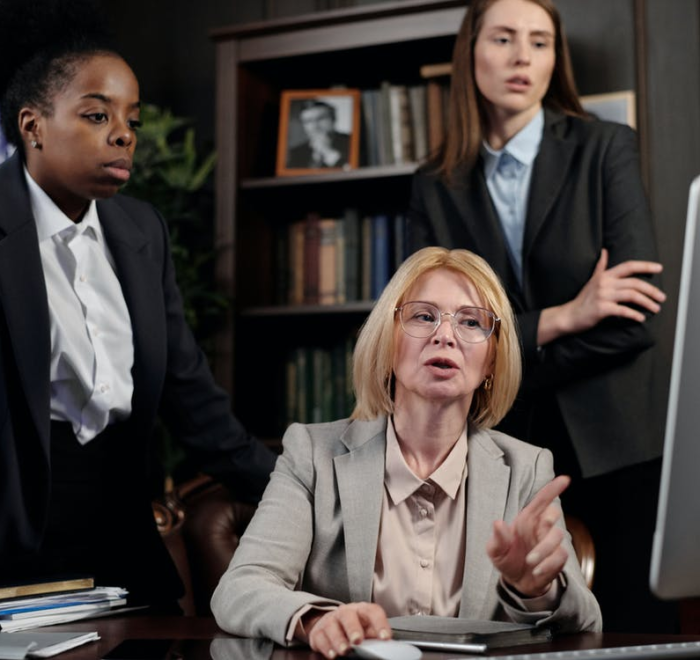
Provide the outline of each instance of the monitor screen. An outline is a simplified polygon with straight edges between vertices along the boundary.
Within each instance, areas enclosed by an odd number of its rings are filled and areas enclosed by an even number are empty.
[[[657,596],[664,599],[676,599],[700,596],[700,232],[698,228],[700,205],[700,175],[690,186],[682,263],[664,448],[658,507],[650,573],[650,587]]]

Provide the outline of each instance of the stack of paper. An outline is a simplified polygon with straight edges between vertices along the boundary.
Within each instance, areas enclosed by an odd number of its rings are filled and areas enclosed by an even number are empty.
[[[109,611],[126,604],[127,591],[119,587],[97,587],[97,588],[69,593],[9,600],[0,602],[0,631],[9,632],[56,624],[83,618],[88,618]]]
[[[86,643],[100,639],[97,632],[58,632],[54,633],[0,633],[0,660],[21,660],[26,657],[33,658],[47,658]]]

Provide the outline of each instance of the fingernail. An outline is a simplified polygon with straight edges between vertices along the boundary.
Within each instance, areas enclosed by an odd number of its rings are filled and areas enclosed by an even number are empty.
[[[350,640],[353,645],[358,644],[363,640],[362,635],[358,633],[356,633],[352,635]]]
[[[382,628],[379,632],[379,638],[385,640],[390,638],[390,634],[388,630]]]
[[[526,557],[526,563],[530,565],[534,565],[538,563],[540,559],[539,553],[535,551],[531,551]]]
[[[337,654],[336,654],[335,650],[331,649],[328,652],[328,657],[332,660],[336,657]]]
[[[542,569],[540,566],[536,566],[532,571],[532,575],[534,576],[538,576],[542,573]]]
[[[349,648],[347,644],[345,643],[341,643],[339,647],[339,652],[341,655],[345,653],[348,649]]]

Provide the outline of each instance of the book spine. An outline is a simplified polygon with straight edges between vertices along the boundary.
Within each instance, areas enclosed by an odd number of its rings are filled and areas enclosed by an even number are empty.
[[[375,300],[378,298],[389,280],[390,265],[389,232],[389,217],[385,214],[377,214],[372,219],[372,241],[371,254],[372,266],[371,289],[371,298]]]
[[[347,300],[347,283],[345,275],[346,271],[346,258],[345,227],[346,223],[345,218],[339,218],[336,220],[335,243],[335,267],[336,289],[337,304],[344,304]]]
[[[372,220],[371,216],[363,216],[361,223],[361,269],[360,288],[361,300],[372,300]]]
[[[360,249],[360,223],[358,210],[354,208],[347,208],[344,212],[344,217],[345,255],[344,259],[345,265],[345,276],[346,300],[349,302],[361,299],[360,284],[360,264],[361,260]]]
[[[303,268],[304,276],[304,293],[303,300],[304,304],[318,304],[319,300],[319,275],[320,269],[319,265],[320,247],[320,218],[318,214],[314,213],[308,213],[305,223]]]
[[[427,85],[427,103],[429,148],[431,153],[436,152],[441,146],[444,136],[445,129],[442,86],[438,79],[429,79]]]
[[[293,223],[289,227],[289,237],[288,241],[289,251],[289,256],[288,261],[289,265],[288,278],[288,303],[294,305],[299,305],[303,303],[304,299],[304,221],[298,221]]]
[[[411,123],[413,135],[414,153],[414,160],[419,162],[427,158],[429,150],[428,141],[427,104],[426,86],[423,84],[419,85],[414,85],[409,87],[409,100]]]
[[[391,84],[387,81],[381,82],[380,93],[378,99],[378,125],[381,131],[381,165],[390,165],[396,163],[393,145],[392,134],[391,105]]]
[[[377,90],[369,89],[361,91],[361,100],[363,115],[364,140],[363,141],[364,146],[366,163],[370,166],[376,166],[380,165],[380,159],[379,140],[377,132]]]
[[[327,218],[319,221],[319,269],[318,302],[323,305],[331,305],[337,303],[337,279],[336,275],[337,267],[336,261],[337,257],[336,252],[336,229],[337,221],[334,219]]]

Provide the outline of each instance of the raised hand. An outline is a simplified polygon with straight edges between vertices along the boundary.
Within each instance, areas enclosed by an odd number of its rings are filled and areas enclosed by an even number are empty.
[[[307,632],[308,642],[312,650],[320,652],[327,658],[332,659],[338,656],[347,654],[353,644],[357,644],[367,638],[389,639],[391,635],[391,629],[384,611],[382,607],[372,603],[361,602],[341,605],[337,609],[324,613],[313,614],[310,619],[305,617],[304,627]]]
[[[487,552],[495,567],[501,574],[505,582],[525,597],[537,597],[547,592],[552,582],[562,570],[568,558],[567,550],[561,545],[566,532],[555,524],[562,515],[561,508],[554,501],[566,489],[570,482],[570,477],[560,475],[544,486],[510,524],[503,521],[495,521],[493,529],[493,533],[487,544]]]
[[[538,344],[544,345],[563,335],[578,333],[594,327],[602,320],[609,317],[621,317],[640,322],[645,321],[645,313],[629,305],[633,305],[656,314],[667,297],[660,289],[637,275],[655,274],[662,271],[662,265],[656,262],[637,260],[629,260],[608,269],[608,251],[604,248],[591,277],[574,299],[562,305],[542,310],[538,332]]]

